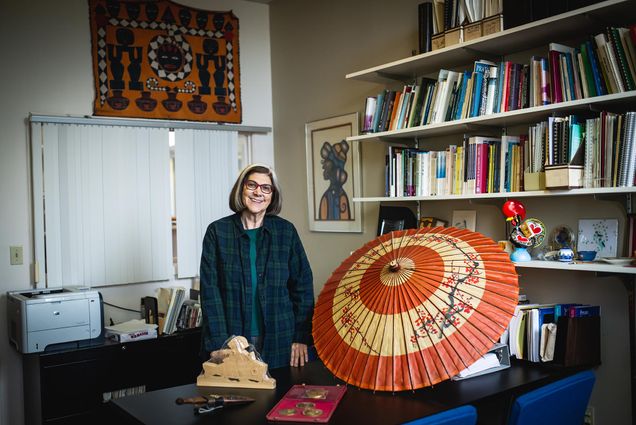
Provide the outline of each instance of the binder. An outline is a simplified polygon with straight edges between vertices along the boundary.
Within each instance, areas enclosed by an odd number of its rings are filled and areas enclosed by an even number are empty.
[[[576,317],[562,317],[558,318],[554,358],[554,363],[566,366],[578,366],[597,365],[601,363],[600,348],[600,316]]]

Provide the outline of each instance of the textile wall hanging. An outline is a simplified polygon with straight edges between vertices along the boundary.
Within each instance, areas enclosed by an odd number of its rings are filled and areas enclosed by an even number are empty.
[[[238,18],[231,12],[215,12],[189,8],[166,0],[154,1],[89,0],[95,89],[94,115],[125,117],[176,119],[238,123],[242,121],[239,69]]]

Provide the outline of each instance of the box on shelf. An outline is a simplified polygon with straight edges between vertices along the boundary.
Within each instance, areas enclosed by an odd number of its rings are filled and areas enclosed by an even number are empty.
[[[463,26],[457,26],[459,27],[452,28],[444,32],[444,39],[445,47],[451,46],[463,42]]]
[[[470,41],[478,38],[482,36],[482,21],[478,21],[467,24],[465,23],[463,33],[464,41]]]
[[[439,33],[432,36],[431,41],[432,51],[441,49],[445,47],[445,36],[443,32]]]
[[[532,173],[528,172],[524,172],[524,191],[531,191],[546,190],[546,177],[545,172],[536,172]]]
[[[583,187],[583,166],[575,165],[553,165],[551,166],[545,166],[545,183],[546,189],[566,189],[579,188]]]
[[[503,14],[493,15],[482,20],[482,35],[484,36],[499,32],[503,30],[503,17]]]

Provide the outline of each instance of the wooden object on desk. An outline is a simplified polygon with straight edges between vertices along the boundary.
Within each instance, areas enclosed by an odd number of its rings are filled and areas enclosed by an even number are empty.
[[[222,349],[212,352],[211,357],[207,362],[203,363],[203,372],[197,379],[197,386],[231,387],[236,388],[253,388],[272,389],[276,387],[276,380],[270,377],[268,373],[268,365],[256,357],[255,352],[246,350],[249,346],[246,337],[238,336],[228,341],[228,349]]]

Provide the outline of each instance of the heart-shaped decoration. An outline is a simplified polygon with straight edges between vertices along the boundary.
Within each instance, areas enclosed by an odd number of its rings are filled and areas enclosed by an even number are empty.
[[[514,236],[514,239],[519,242],[526,243],[530,240],[524,236],[520,235],[522,234],[518,234]]]
[[[538,234],[542,232],[543,230],[541,226],[537,224],[533,223],[530,223],[529,226],[530,229],[533,234]]]

